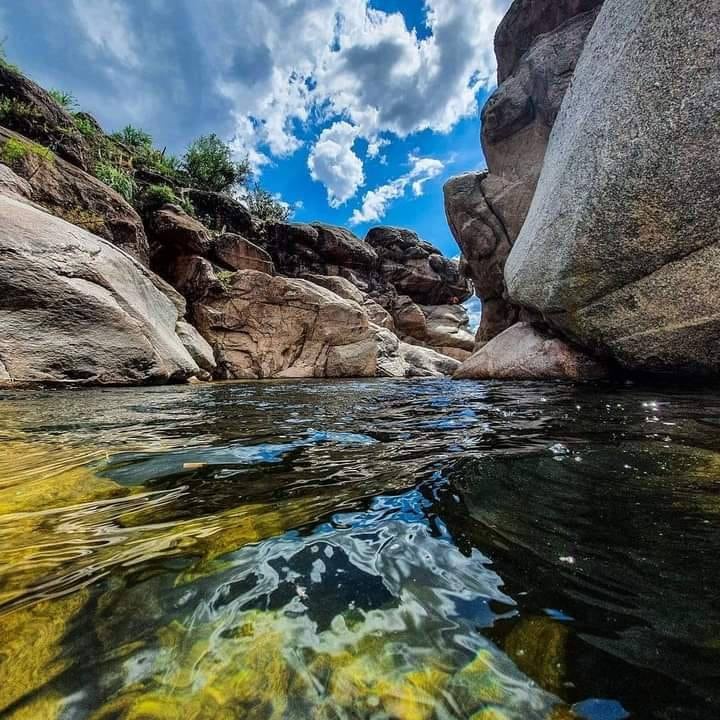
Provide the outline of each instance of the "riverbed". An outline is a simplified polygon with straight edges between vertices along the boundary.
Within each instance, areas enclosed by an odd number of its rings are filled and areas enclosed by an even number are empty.
[[[375,380],[212,384],[202,386],[5,392],[0,401],[0,718],[45,720],[288,719],[451,720],[677,718],[720,717],[720,392],[635,386]]]

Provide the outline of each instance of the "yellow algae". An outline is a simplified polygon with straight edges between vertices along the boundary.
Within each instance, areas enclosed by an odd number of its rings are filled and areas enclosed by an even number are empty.
[[[502,704],[508,700],[506,689],[494,667],[492,653],[485,649],[478,652],[473,660],[462,668],[451,680],[448,684],[448,690],[457,704],[464,712],[469,714],[480,706],[494,703]]]
[[[522,671],[549,692],[556,692],[563,688],[566,672],[566,646],[569,634],[568,628],[546,616],[523,618],[513,629],[505,640],[504,649]]]
[[[510,720],[510,717],[505,712],[498,708],[484,708],[471,715],[470,720]]]
[[[4,709],[46,685],[68,667],[70,660],[62,656],[61,644],[70,622],[82,608],[89,596],[86,590],[65,597],[44,601],[0,615],[0,636],[3,640],[0,650],[0,712]]]
[[[556,705],[550,712],[547,717],[547,720],[580,720],[580,718],[571,708],[566,705]]]
[[[446,673],[433,668],[428,668],[405,674],[396,681],[379,680],[374,689],[375,693],[379,696],[383,708],[393,717],[403,718],[403,720],[429,720],[433,715],[440,697],[440,693],[448,677]]]
[[[12,710],[5,717],[6,720],[58,720],[65,705],[64,698],[56,693],[47,693],[34,698]]]

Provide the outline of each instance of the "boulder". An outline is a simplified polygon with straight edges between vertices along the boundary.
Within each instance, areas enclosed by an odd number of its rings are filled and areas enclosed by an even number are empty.
[[[449,376],[461,365],[458,361],[428,348],[419,347],[400,341],[396,335],[386,329],[373,325],[377,350],[377,376],[384,377],[409,378],[414,377],[436,377]]]
[[[184,195],[192,204],[200,221],[209,228],[218,232],[227,232],[239,234],[254,241],[260,232],[260,228],[258,220],[252,216],[245,206],[227,194],[191,188],[184,190]]]
[[[163,267],[170,259],[179,255],[207,255],[212,247],[211,237],[205,226],[178,206],[173,204],[165,204],[152,213],[147,224],[149,237],[151,244],[151,253],[153,266]]]
[[[570,380],[574,381],[598,379],[607,376],[606,368],[588,355],[574,349],[564,341],[548,334],[529,323],[517,323],[488,342],[461,365],[452,376],[457,379],[561,380]]]
[[[380,263],[380,271],[386,282],[394,287],[398,293],[406,295],[416,302],[424,304],[442,304],[452,302],[461,302],[472,296],[472,289],[460,266],[458,261],[443,256],[441,252],[429,243],[420,239],[416,233],[405,229],[389,227],[374,227],[368,233],[364,241],[375,251]]]
[[[42,206],[49,212],[96,235],[105,238],[143,263],[148,265],[148,244],[141,218],[122,196],[94,177],[24,137],[0,126],[0,160],[11,162],[13,172],[25,180],[31,189],[30,197],[34,203]],[[11,152],[7,151],[10,142]]]
[[[498,84],[503,83],[513,72],[518,62],[529,49],[538,36],[551,32],[565,23],[568,19],[595,9],[602,4],[603,0],[515,0],[497,28],[494,45],[498,68]]]
[[[508,259],[504,274],[513,299],[542,313],[547,320],[586,347],[609,354],[627,368],[642,371],[715,375],[720,369],[720,285],[720,112],[720,61],[717,38],[720,27],[720,5],[709,0],[668,3],[661,0],[606,0],[578,65],[574,81],[555,124],[539,184],[527,221]]]
[[[83,170],[89,171],[93,156],[90,146],[77,126],[74,117],[58,104],[50,94],[31,80],[5,63],[0,63],[0,97],[5,100],[0,108],[0,125],[16,132],[51,149],[58,155]]]
[[[474,350],[475,344],[475,337],[469,330],[469,319],[466,309],[461,305],[438,305],[436,306],[422,306],[422,310],[425,315],[425,342],[434,348],[448,347],[468,351]]]
[[[396,298],[392,306],[392,315],[397,332],[401,336],[408,336],[422,341],[426,336],[426,316],[421,306],[413,301],[409,296],[401,295]]]
[[[181,342],[192,358],[199,367],[210,375],[216,370],[216,363],[213,351],[211,347],[207,342],[192,325],[184,321],[178,321],[176,325],[176,332]]]
[[[374,324],[390,331],[395,334],[397,331],[392,315],[382,306],[374,300],[370,298],[365,298],[362,305],[370,320]]]
[[[340,276],[327,276],[311,274],[306,274],[302,278],[314,284],[327,289],[344,299],[353,301],[363,305],[365,298],[364,294],[350,281]]]
[[[105,240],[21,201],[16,197],[0,195],[0,373],[5,383],[20,386],[41,384],[128,385],[182,381],[199,371],[176,333],[179,298],[171,298],[161,291],[165,284],[134,259]]]
[[[273,263],[270,256],[264,249],[235,233],[224,233],[216,238],[213,245],[213,258],[220,264],[231,270],[255,270],[272,275],[274,271]]]
[[[219,295],[224,292],[224,286],[211,262],[199,256],[180,255],[171,259],[165,269],[165,278],[191,305],[196,302],[208,296]]]
[[[300,277],[307,274],[341,276],[351,281],[362,290],[368,290],[373,285],[374,275],[378,262],[375,251],[345,228],[321,224],[275,223],[267,227],[264,247],[268,250],[279,273],[291,277]]]
[[[477,337],[479,343],[486,342],[518,320],[520,311],[509,299],[503,276],[506,259],[523,225],[535,191],[550,133],[586,39],[599,10],[602,0],[516,0],[498,29],[496,39],[500,85],[482,110],[482,143],[489,171],[469,174],[451,179],[444,188],[446,214],[452,232],[468,264],[468,273],[483,303],[484,311]]]
[[[196,326],[213,347],[218,365],[217,376],[224,379],[310,377],[372,376],[376,374],[377,349],[367,316],[359,306],[305,280],[274,277],[252,270],[234,273],[221,296],[207,298],[195,305],[194,314]]]

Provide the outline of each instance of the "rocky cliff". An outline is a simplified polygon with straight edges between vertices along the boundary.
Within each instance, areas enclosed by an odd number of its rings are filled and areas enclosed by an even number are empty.
[[[596,377],[599,369],[588,364],[587,353],[627,371],[696,378],[716,375],[720,369],[720,324],[718,320],[720,260],[717,247],[720,230],[720,59],[717,38],[720,27],[720,6],[713,0],[691,0],[683,4],[652,0],[607,0],[603,3],[516,0],[497,32],[496,44],[501,84],[483,111],[483,141],[490,172],[453,178],[445,188],[447,217],[468,263],[479,294],[488,301],[479,340],[488,341],[523,314],[535,323],[507,329],[456,372],[460,377]],[[557,360],[568,351],[576,355],[570,365]]]
[[[517,321],[521,310],[508,296],[503,276],[505,262],[526,218],[541,170],[549,136],[587,37],[602,4],[601,0],[515,0],[497,31],[495,43],[498,62],[498,87],[482,110],[482,144],[488,167],[488,171],[467,174],[451,179],[444,188],[446,213],[451,230],[463,253],[477,293],[483,301],[483,316],[477,339],[479,343],[488,341]]]
[[[222,378],[429,376],[452,374],[474,347],[466,312],[460,303],[473,293],[462,267],[412,232],[396,228],[374,228],[363,241],[345,228],[316,223],[307,226],[254,216],[238,197],[196,186],[138,131],[109,137],[89,115],[66,110],[55,98],[10,66],[0,64],[0,384],[13,386],[48,383],[133,384],[182,381],[193,376]]]

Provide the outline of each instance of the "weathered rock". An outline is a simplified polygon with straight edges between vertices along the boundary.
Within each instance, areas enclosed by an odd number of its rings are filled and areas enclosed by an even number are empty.
[[[312,274],[305,274],[302,279],[308,280],[314,284],[327,289],[344,299],[353,301],[362,305],[366,299],[364,295],[351,281],[339,276],[327,276]]]
[[[454,347],[439,346],[432,348],[441,355],[445,355],[461,363],[468,359],[473,353],[472,351]]]
[[[400,341],[394,333],[378,326],[373,326],[377,348],[377,374],[382,377],[408,378],[413,377],[439,377],[451,375],[461,365],[458,361],[428,348],[416,346]]]
[[[199,220],[209,228],[218,232],[227,232],[239,234],[254,241],[260,231],[258,222],[242,204],[227,194],[191,188],[184,190],[185,195],[193,205]]]
[[[471,296],[472,290],[457,261],[446,257],[435,247],[419,238],[416,233],[406,229],[387,227],[378,227],[370,229],[364,241],[375,251],[380,262],[380,270],[386,282],[394,286],[399,293],[409,296],[416,302],[426,304],[443,304],[451,302],[462,302]]]
[[[344,228],[321,224],[275,223],[267,228],[265,246],[272,258],[279,273],[292,277],[300,277],[308,274],[341,276],[346,278],[363,290],[370,289],[374,272],[378,264],[377,256],[369,246]]]
[[[251,378],[375,376],[377,350],[367,316],[357,304],[343,299],[331,292],[304,280],[273,277],[251,270],[236,272],[222,295],[196,304],[194,314],[196,326],[213,347],[218,365],[218,375],[222,378]]]
[[[450,347],[472,352],[475,346],[475,339],[468,327],[469,320],[467,312],[462,305],[439,305],[435,306],[423,306],[422,310],[426,319],[424,340],[434,348]]]
[[[216,363],[213,351],[209,344],[192,325],[184,321],[178,321],[176,325],[176,332],[181,342],[192,358],[199,367],[211,375],[216,370]]]
[[[182,255],[171,259],[165,269],[167,281],[191,304],[203,299],[208,296],[219,295],[224,292],[224,285],[216,273],[212,263],[199,256],[188,256]]]
[[[468,264],[468,271],[477,293],[483,300],[483,316],[477,337],[479,343],[489,340],[518,320],[520,310],[509,301],[503,277],[505,261],[523,225],[535,191],[550,133],[586,38],[597,15],[602,0],[516,0],[498,30],[496,41],[501,84],[485,105],[482,114],[482,143],[490,172],[467,174],[450,180],[444,187],[446,215],[453,234]]]
[[[720,247],[720,53],[717,38],[720,27],[720,5],[709,0],[690,0],[682,4],[651,0],[607,0],[588,40],[573,84],[555,124],[538,189],[528,219],[506,265],[505,274],[512,298],[543,313],[548,320],[585,346],[609,353],[629,369],[658,372],[717,373],[720,369]]]
[[[248,269],[255,270],[272,275],[274,271],[273,263],[269,254],[262,248],[246,239],[241,235],[233,233],[224,233],[215,239],[213,247],[213,257],[220,264],[232,270],[244,270]]]
[[[148,221],[148,232],[151,243],[152,266],[164,267],[169,260],[180,255],[199,255],[203,256],[209,253],[212,244],[209,232],[200,222],[188,214],[179,206],[171,204],[166,204],[152,213]]]
[[[92,158],[92,152],[83,135],[79,131],[72,116],[54,100],[50,94],[31,80],[7,65],[0,63],[0,97],[7,98],[6,103],[0,111],[0,124],[51,149],[66,160],[87,171]]]
[[[593,358],[574,349],[561,339],[549,335],[528,323],[517,323],[487,343],[462,364],[454,373],[454,379],[571,380],[575,381],[597,379],[607,376],[607,370]]]
[[[19,176],[6,165],[0,163],[0,192],[5,195],[13,195],[21,199],[29,200],[32,195],[32,188],[28,182]]]
[[[127,252],[144,264],[148,264],[148,245],[142,221],[133,208],[119,194],[97,179],[49,151],[39,147],[18,134],[0,127],[0,158],[4,157],[3,150],[9,141],[17,148],[19,143],[24,149],[24,153],[13,162],[12,170],[30,185],[32,201],[44,207],[51,213],[94,234],[106,239]]]
[[[426,316],[421,306],[413,301],[409,296],[401,295],[395,301],[392,306],[392,315],[397,331],[400,336],[408,336],[422,341],[426,336]]]
[[[106,241],[13,197],[0,195],[0,357],[2,376],[17,386],[46,383],[111,384],[137,384],[181,381],[198,372],[198,368],[183,346],[175,331],[178,315],[176,304],[158,289],[163,283],[135,260]]]
[[[397,331],[392,315],[382,306],[370,298],[365,298],[362,304],[364,309],[372,323],[378,326],[391,331],[392,333],[396,333]]]
[[[516,65],[538,36],[551,32],[571,18],[594,9],[602,4],[603,0],[515,0],[498,27],[495,36],[495,51],[498,67],[498,84],[504,82],[512,73]]]

